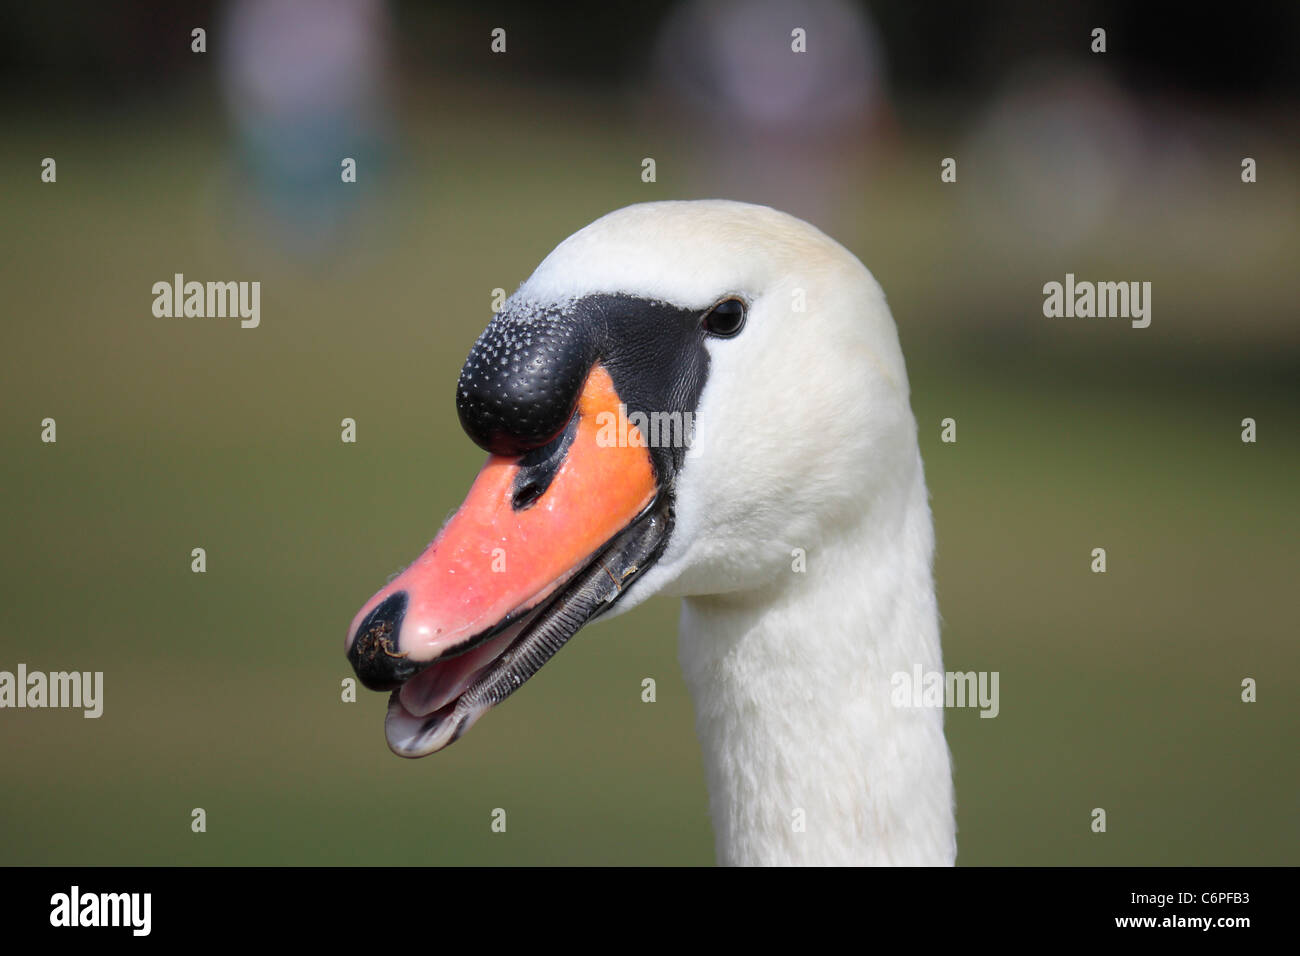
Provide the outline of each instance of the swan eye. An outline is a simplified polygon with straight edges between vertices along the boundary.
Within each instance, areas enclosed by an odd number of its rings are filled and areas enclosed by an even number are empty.
[[[726,298],[714,306],[703,317],[703,326],[708,333],[721,337],[732,337],[743,328],[746,316],[746,305],[739,298]]]

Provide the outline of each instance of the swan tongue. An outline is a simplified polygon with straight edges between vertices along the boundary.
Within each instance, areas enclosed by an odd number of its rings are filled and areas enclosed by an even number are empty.
[[[522,629],[522,623],[513,626],[505,632],[456,657],[437,663],[420,672],[393,692],[399,699],[404,710],[417,717],[426,717],[453,701],[472,685],[482,671],[504,652],[517,637]]]
[[[400,756],[418,757],[433,753],[454,742],[487,711],[505,699],[538,671],[580,628],[614,604],[628,585],[657,559],[667,541],[672,521],[671,509],[658,500],[526,623],[510,630],[519,632],[504,648],[496,649],[511,631],[480,648],[494,648],[491,661],[473,672],[472,683],[449,698],[447,703],[428,715],[418,715],[406,706],[406,687],[392,693],[385,722],[386,738],[391,749]],[[465,676],[460,672],[454,680],[459,687]]]

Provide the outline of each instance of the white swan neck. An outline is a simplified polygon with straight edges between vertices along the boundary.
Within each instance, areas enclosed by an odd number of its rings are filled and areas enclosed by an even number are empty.
[[[764,591],[686,598],[681,617],[680,658],[695,703],[697,730],[702,744],[719,863],[744,865],[833,864],[949,865],[955,859],[955,829],[949,752],[943,734],[941,708],[898,708],[891,704],[890,677],[897,672],[942,671],[932,572],[933,528],[918,459],[916,476],[887,523],[867,520],[807,550],[806,569]]]

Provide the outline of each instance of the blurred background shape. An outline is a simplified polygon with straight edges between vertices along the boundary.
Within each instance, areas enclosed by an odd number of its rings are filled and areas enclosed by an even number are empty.
[[[1036,64],[1015,77],[984,108],[961,151],[970,174],[997,170],[994,189],[969,191],[972,220],[1001,231],[1009,238],[1023,236],[1057,248],[1070,248],[1124,215],[1120,200],[1150,173],[1162,172],[1142,154],[1142,125],[1127,97],[1102,70],[1077,70],[1065,61]]]
[[[232,168],[224,185],[242,213],[237,230],[261,235],[265,228],[275,231],[270,243],[310,257],[346,252],[349,217],[364,198],[374,196],[374,189],[342,189],[344,160],[351,160],[359,172],[354,181],[382,182],[390,122],[387,74],[392,62],[389,12],[385,0],[233,0],[220,14],[212,41],[222,92],[234,132]]]
[[[839,0],[736,2],[732,0],[692,0],[673,9],[665,19],[655,44],[653,79],[661,94],[655,103],[655,120],[675,124],[694,141],[700,162],[693,164],[691,187],[775,206],[809,218],[825,218],[841,206],[843,181],[851,164],[857,164],[849,178],[869,172],[874,157],[889,147],[893,133],[881,45],[868,9]]]

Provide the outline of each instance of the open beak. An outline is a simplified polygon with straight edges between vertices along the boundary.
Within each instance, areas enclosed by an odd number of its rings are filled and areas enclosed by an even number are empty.
[[[566,430],[549,444],[519,457],[490,456],[462,504],[423,555],[363,605],[349,628],[346,653],[362,683],[371,689],[392,691],[385,726],[390,749],[404,757],[425,756],[453,742],[488,710],[522,685],[583,625],[610,607],[636,577],[659,557],[672,524],[669,496],[660,489],[650,455],[634,426],[628,426],[622,442],[602,441],[613,429],[601,428],[619,414],[620,399],[607,371],[598,364],[590,371]]]

